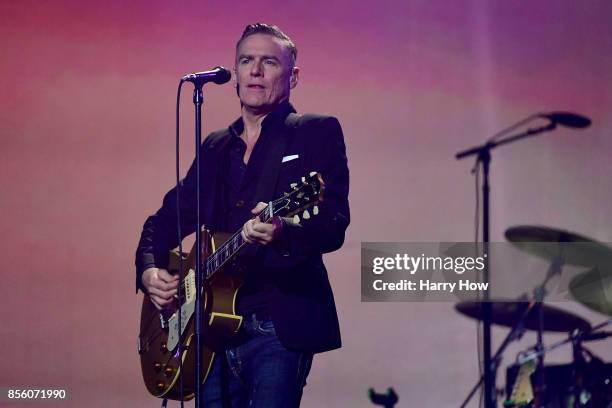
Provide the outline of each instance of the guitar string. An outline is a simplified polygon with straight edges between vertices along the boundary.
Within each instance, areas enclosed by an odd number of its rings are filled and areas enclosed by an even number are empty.
[[[140,337],[142,338],[146,338],[146,336],[149,332],[152,326],[155,331],[158,327],[154,327],[154,323],[158,321],[159,321],[159,310],[158,313],[154,316],[158,316],[156,317],[151,317],[147,322],[143,329],[140,332]],[[185,279],[184,277],[183,281],[179,285],[183,292],[186,290]],[[182,299],[184,305],[184,301],[186,298],[186,294],[183,293],[181,299],[178,299],[179,303],[181,302]],[[174,312],[178,311],[179,309],[178,307]]]

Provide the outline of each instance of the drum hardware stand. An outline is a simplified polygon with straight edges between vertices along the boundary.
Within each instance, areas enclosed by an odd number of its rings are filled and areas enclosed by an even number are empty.
[[[543,342],[544,322],[544,310],[542,306],[546,295],[546,286],[548,282],[553,276],[561,274],[562,268],[564,262],[563,253],[563,242],[558,243],[559,253],[552,261],[545,278],[541,285],[534,290],[534,297],[537,305],[538,317],[537,343],[536,350],[543,350],[544,346]],[[538,355],[537,367],[538,383],[535,392],[535,408],[543,407],[546,394],[546,385],[544,367],[544,352]]]
[[[536,301],[530,301],[521,318],[506,336],[502,343],[499,347],[495,354],[491,359],[491,371],[493,374],[493,384],[495,384],[495,374],[499,365],[501,362],[503,353],[507,347],[512,341],[521,339],[525,332],[524,324],[525,320],[532,312],[536,305]],[[485,379],[486,371],[485,368],[485,373],[481,376],[479,380],[472,389],[460,407],[465,408]]]
[[[576,341],[582,342],[585,341],[591,341],[602,340],[608,337],[612,337],[612,333],[606,332],[597,332],[601,329],[608,325],[612,325],[612,319],[608,319],[586,331],[581,331],[577,330],[566,338],[553,343],[549,346],[545,346],[539,351],[536,350],[537,346],[532,347],[526,350],[532,350],[530,353],[524,354],[517,359],[517,364],[523,364],[534,359],[538,358],[540,354],[546,354],[568,343]]]
[[[586,362],[583,354],[584,350],[582,346],[581,335],[572,336],[573,371],[572,376],[574,383],[572,386],[573,404],[574,408],[579,408],[581,405],[581,396],[584,390],[583,386]]]
[[[546,293],[545,287],[550,279],[555,275],[561,272],[561,267],[562,263],[558,260],[562,258],[559,256],[552,262],[546,277],[542,283],[534,289],[534,298],[530,300],[521,317],[507,335],[491,360],[491,364],[490,369],[493,374],[493,386],[495,386],[495,376],[505,350],[512,341],[521,339],[525,332],[525,320],[533,313],[538,313],[538,341],[535,347],[536,351],[544,349],[542,340],[543,324],[543,299]],[[480,378],[478,382],[472,389],[460,407],[462,408],[466,407],[468,403],[485,379],[486,369],[485,372]],[[543,358],[538,352],[538,364],[543,364]],[[483,308],[487,304],[492,305],[488,302],[483,304]],[[536,389],[536,395],[540,391]]]

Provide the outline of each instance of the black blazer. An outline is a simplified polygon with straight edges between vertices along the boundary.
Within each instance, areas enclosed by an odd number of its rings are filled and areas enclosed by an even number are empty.
[[[301,221],[301,225],[285,228],[280,239],[272,244],[261,248],[265,269],[271,274],[274,286],[269,306],[279,340],[288,348],[307,351],[320,352],[340,347],[341,343],[337,316],[332,292],[325,267],[322,261],[322,254],[336,250],[343,244],[345,231],[350,221],[348,201],[349,175],[342,129],[336,118],[311,114],[297,115],[290,103],[284,103],[266,117],[262,125],[262,138],[258,142],[266,143],[265,155],[258,155],[258,162],[250,163],[245,178],[257,175],[259,180],[251,203],[244,203],[252,208],[260,201],[267,202],[278,197],[293,183],[312,171],[321,172],[325,183],[324,201],[319,205],[319,215]],[[136,255],[136,288],[144,289],[140,280],[141,273],[150,266],[167,267],[168,251],[178,245],[178,235],[176,225],[176,189],[171,189],[164,198],[162,207],[145,222]],[[204,224],[214,229],[222,201],[218,193],[221,177],[222,160],[225,156],[228,141],[241,123],[239,119],[230,128],[211,133],[203,143],[201,149],[201,218]],[[195,166],[193,163],[179,189],[181,208],[181,237],[187,236],[195,231]]]

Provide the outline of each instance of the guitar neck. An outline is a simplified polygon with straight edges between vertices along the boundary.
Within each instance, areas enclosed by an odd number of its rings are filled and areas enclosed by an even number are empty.
[[[262,223],[269,223],[274,216],[292,216],[303,210],[305,219],[310,217],[307,208],[314,207],[313,214],[317,216],[318,210],[317,205],[323,198],[324,184],[321,175],[314,170],[308,176],[302,177],[301,183],[292,183],[290,192],[286,192],[275,200],[269,202],[267,206],[258,215]],[[211,276],[225,264],[237,255],[246,243],[241,233],[242,228],[236,232],[207,258],[203,266],[207,278]]]
[[[244,239],[241,233],[243,228],[240,228],[226,241],[207,258],[205,262],[205,268],[206,278],[211,276],[224,265],[236,256],[247,243]],[[259,215],[262,223],[267,223],[273,218],[272,210],[272,206],[268,205]]]

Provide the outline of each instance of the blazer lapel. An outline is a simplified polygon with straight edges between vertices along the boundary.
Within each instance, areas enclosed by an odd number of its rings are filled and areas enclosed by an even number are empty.
[[[273,195],[276,190],[276,187],[282,158],[287,149],[289,139],[292,135],[297,122],[298,115],[294,113],[290,113],[281,125],[272,130],[272,133],[266,149],[263,163],[258,163],[261,170],[254,196],[257,202],[261,201],[266,202],[274,199]]]
[[[223,175],[221,170],[223,165],[226,154],[226,147],[231,135],[227,132],[212,143],[207,150],[201,156],[203,161],[202,166],[202,173],[204,176],[202,194],[201,198],[203,223],[208,227],[214,230],[219,228],[214,224],[214,220],[218,220],[219,211],[221,210],[222,200],[222,196],[220,179]]]

